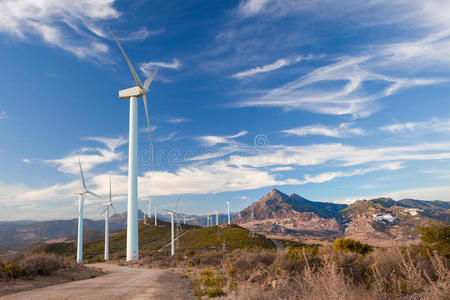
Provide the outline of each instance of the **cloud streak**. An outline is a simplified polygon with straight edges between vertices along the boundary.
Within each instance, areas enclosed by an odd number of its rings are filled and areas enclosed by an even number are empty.
[[[342,123],[337,127],[332,127],[319,124],[315,125],[310,125],[286,130],[282,130],[282,132],[287,134],[300,136],[315,135],[320,135],[324,136],[342,138],[351,136],[356,135],[366,135],[365,129],[352,127],[354,123]]]

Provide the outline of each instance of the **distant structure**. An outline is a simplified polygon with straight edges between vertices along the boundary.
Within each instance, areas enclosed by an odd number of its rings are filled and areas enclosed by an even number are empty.
[[[230,201],[228,198],[227,203],[228,218],[228,224],[229,226],[231,222],[229,221],[231,221],[230,218]]]

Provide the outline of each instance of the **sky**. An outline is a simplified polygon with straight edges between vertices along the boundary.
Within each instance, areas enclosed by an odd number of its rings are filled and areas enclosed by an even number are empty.
[[[311,200],[344,203],[384,196],[396,199],[450,200],[450,105],[448,96],[450,91],[450,2],[442,0],[375,0],[371,1],[337,0],[144,1],[86,0],[1,0],[0,5],[0,167],[0,220],[43,219],[69,219],[77,216],[77,192],[82,188],[76,157],[80,156],[89,189],[106,197],[111,177],[114,202],[119,212],[126,209],[127,185],[129,100],[118,99],[118,91],[135,85],[133,78],[117,46],[107,31],[109,26],[118,38],[143,81],[159,66],[158,72],[148,94],[155,160],[152,169],[144,107],[139,99],[139,206],[142,210],[150,197],[161,208],[171,209],[180,198],[179,212],[202,214],[226,210],[226,200],[230,198],[232,211],[240,211],[275,187],[288,194],[295,193]],[[100,218],[101,200],[88,197],[85,203],[85,217]]]

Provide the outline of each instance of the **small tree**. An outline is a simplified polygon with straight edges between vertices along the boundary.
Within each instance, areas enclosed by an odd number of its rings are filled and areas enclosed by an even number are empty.
[[[450,225],[438,223],[430,223],[420,228],[419,229],[420,237],[424,245],[432,250],[436,250],[439,254],[446,257],[446,258],[450,258]]]
[[[364,255],[369,252],[372,251],[372,247],[370,245],[361,243],[358,241],[351,239],[337,238],[333,243],[333,248],[336,250],[340,250],[354,252]]]

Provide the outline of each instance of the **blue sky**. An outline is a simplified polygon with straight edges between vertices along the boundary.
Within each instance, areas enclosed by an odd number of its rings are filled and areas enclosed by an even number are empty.
[[[80,155],[90,188],[100,194],[106,194],[111,176],[116,206],[122,211],[126,208],[129,101],[118,99],[118,90],[134,86],[133,79],[117,47],[107,32],[108,25],[114,31],[143,80],[159,65],[160,69],[149,94],[156,162],[154,172],[148,160],[148,141],[143,104],[139,106],[140,201],[151,197],[162,207],[170,208],[181,197],[180,210],[190,213],[207,213],[218,209],[225,212],[227,198],[232,199],[232,211],[242,209],[274,187],[288,193],[294,192],[311,200],[350,203],[356,199],[387,196],[397,199],[405,198],[450,200],[450,124],[448,95],[450,91],[450,3],[436,0],[360,1],[310,0],[306,1],[256,0],[226,1],[118,1],[92,0],[68,1],[5,0],[0,3],[0,63],[0,100],[0,220],[72,218],[77,212],[75,192],[81,188],[75,157]],[[98,200],[87,198],[86,217],[96,218],[101,209]]]

